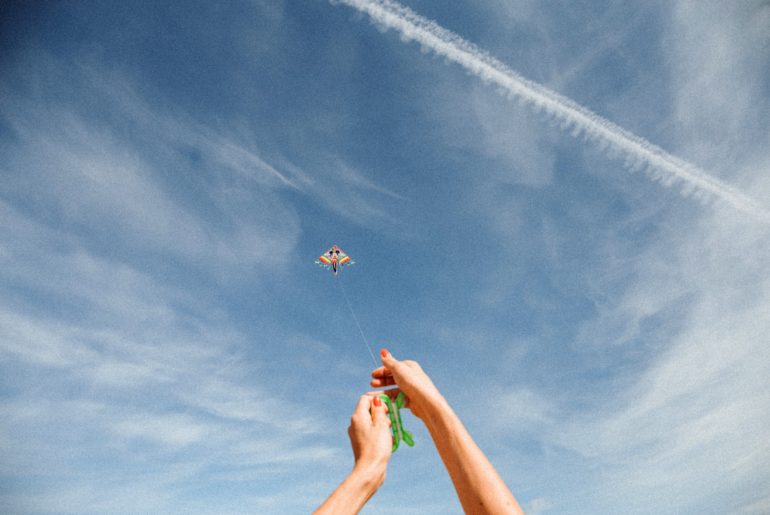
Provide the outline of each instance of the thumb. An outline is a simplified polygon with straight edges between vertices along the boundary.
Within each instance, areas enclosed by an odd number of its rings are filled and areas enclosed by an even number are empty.
[[[386,411],[384,404],[378,394],[373,399],[371,411],[372,415],[372,420],[374,425],[378,425],[385,424],[389,420]]]

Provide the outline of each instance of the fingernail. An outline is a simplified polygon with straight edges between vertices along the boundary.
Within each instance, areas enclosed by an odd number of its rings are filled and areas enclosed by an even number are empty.
[[[381,406],[381,398],[380,400],[379,396],[375,396],[374,399],[374,405],[377,407]]]
[[[387,349],[383,348],[382,350],[381,348],[380,354],[382,358],[386,358],[387,357],[389,353]]]

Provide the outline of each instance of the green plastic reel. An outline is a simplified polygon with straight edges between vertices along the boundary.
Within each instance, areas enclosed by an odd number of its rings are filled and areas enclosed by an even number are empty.
[[[410,448],[415,445],[412,434],[404,428],[400,414],[400,409],[404,406],[405,398],[403,391],[399,393],[394,401],[386,394],[380,394],[379,397],[386,405],[388,409],[388,413],[391,423],[391,431],[393,442],[392,452],[396,452],[402,439]]]

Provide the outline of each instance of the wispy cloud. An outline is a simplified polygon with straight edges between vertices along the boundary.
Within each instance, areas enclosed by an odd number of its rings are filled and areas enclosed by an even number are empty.
[[[422,362],[528,511],[560,512],[579,505],[594,513],[703,512],[764,513],[768,506],[768,406],[768,225],[749,222],[725,188],[664,169],[690,166],[648,148],[567,100],[521,77],[467,42],[389,1],[346,0],[363,10],[330,9],[328,5],[261,0],[196,10],[135,4],[123,10],[98,2],[30,7],[3,39],[16,41],[0,73],[0,498],[2,513],[306,513],[334,488],[352,464],[345,431],[356,396],[366,387],[369,359],[349,312],[311,261],[332,232],[358,248],[348,290],[366,337]],[[526,74],[551,87],[568,81],[577,98],[591,98],[612,120],[652,121],[666,133],[666,148],[761,199],[770,184],[760,173],[770,165],[765,45],[770,12],[764,5],[685,0],[644,6],[557,8],[533,1],[486,0],[479,5],[435,5],[435,19],[484,31],[484,43],[539,68]],[[405,413],[419,444],[393,456],[386,484],[369,505],[372,512],[445,513],[457,509],[456,497],[423,425]],[[455,81],[452,74],[419,81],[401,58],[410,48],[365,43],[344,18],[351,12],[397,32],[469,71],[470,81]],[[723,200],[694,211],[686,200],[659,210],[669,195],[649,196],[656,186],[640,174],[632,181],[605,154],[565,141],[547,120],[648,171]],[[640,90],[657,104],[627,101]]]
[[[59,77],[63,66],[45,55],[30,56],[39,66],[38,74],[29,71],[21,87],[11,88],[0,103],[0,114],[12,138],[6,138],[3,158],[4,178],[0,191],[17,206],[24,200],[24,210],[42,219],[55,218],[66,231],[80,232],[129,255],[161,253],[222,277],[227,267],[249,268],[269,256],[279,259],[292,249],[298,233],[298,220],[293,210],[281,203],[280,194],[283,189],[294,189],[302,178],[281,173],[224,130],[214,130],[185,116],[152,106],[127,85],[132,81],[76,65],[67,79],[91,98],[89,107],[43,80],[41,73]]]
[[[0,119],[3,125],[0,192],[0,360],[9,385],[0,404],[0,469],[26,485],[0,497],[0,512],[175,512],[185,503],[195,512],[222,512],[204,499],[180,493],[191,485],[265,481],[266,468],[273,478],[296,472],[297,464],[322,458],[328,463],[339,464],[338,447],[327,445],[327,414],[320,406],[301,406],[285,388],[275,388],[258,354],[270,337],[273,320],[266,320],[257,334],[249,336],[238,330],[224,308],[212,299],[212,289],[235,280],[258,284],[264,277],[256,266],[268,259],[273,270],[280,268],[294,248],[299,232],[298,215],[280,196],[287,191],[308,193],[309,178],[298,169],[278,169],[260,156],[248,135],[231,126],[216,129],[187,115],[153,105],[130,79],[78,65],[64,73],[62,63],[35,53],[32,67],[0,98]]]
[[[770,222],[770,213],[755,200],[727,184],[715,178],[698,167],[672,155],[646,140],[631,133],[567,98],[523,77],[490,55],[432,21],[420,16],[410,9],[390,0],[334,0],[368,14],[378,25],[397,30],[405,41],[415,41],[442,56],[459,64],[478,77],[501,88],[503,93],[552,119],[563,130],[597,144],[611,155],[618,154],[625,159],[625,165],[630,171],[643,170],[653,178],[668,186],[681,181],[683,192],[697,196],[712,197],[726,202],[736,209],[764,222]]]
[[[32,487],[17,488],[0,502],[6,510],[48,512],[60,510],[126,512],[143,511],[146,503],[155,503],[150,511],[179,511],[179,503],[191,503],[193,511],[205,511],[205,504],[179,492],[201,480],[210,485],[237,481],[259,483],[269,467],[271,478],[295,472],[298,464],[322,459],[336,464],[340,459],[338,447],[326,445],[327,416],[320,406],[301,406],[287,393],[273,387],[268,374],[261,373],[262,363],[245,359],[248,348],[256,343],[234,330],[204,301],[196,300],[193,292],[179,291],[122,265],[122,279],[113,282],[115,266],[92,255],[87,275],[65,259],[56,259],[57,271],[38,269],[39,277],[23,279],[24,288],[37,289],[54,305],[67,298],[90,315],[82,317],[54,310],[38,310],[24,302],[14,302],[3,283],[4,301],[0,305],[0,356],[8,372],[13,363],[15,393],[0,402],[0,440],[0,469]],[[85,281],[74,294],[56,277],[58,273]],[[98,299],[115,299],[100,305]]]
[[[393,208],[394,203],[401,207],[409,204],[409,198],[383,186],[370,178],[371,174],[354,166],[337,156],[326,153],[316,158],[313,168],[313,173],[304,175],[298,183],[299,189],[313,201],[322,205],[338,216],[360,225],[371,226],[380,226],[400,221],[399,210]],[[282,168],[297,171],[297,176],[301,173],[300,168],[290,162],[282,161]]]

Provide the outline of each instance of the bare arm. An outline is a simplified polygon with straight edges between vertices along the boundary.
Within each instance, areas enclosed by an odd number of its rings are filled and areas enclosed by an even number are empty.
[[[478,514],[524,514],[515,498],[484,454],[475,443],[457,416],[432,382],[415,361],[398,361],[385,350],[381,351],[383,366],[373,372],[372,386],[377,387],[396,385],[405,393],[408,399],[408,405],[415,415],[422,419],[429,431],[454,485],[465,513]]]
[[[524,514],[515,498],[484,454],[474,441],[460,420],[443,398],[426,409],[425,423],[452,480],[465,512],[476,514]]]
[[[348,431],[354,455],[355,463],[353,470],[322,505],[314,513],[318,515],[357,514],[384,482],[387,464],[391,455],[392,441],[386,409],[378,397],[365,395],[360,398],[351,419],[351,423]]]
[[[355,468],[323,504],[313,513],[317,515],[334,514],[357,514],[365,504],[374,494],[381,485],[384,479],[384,472],[376,470],[360,470]]]

